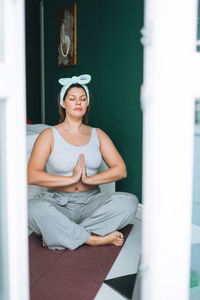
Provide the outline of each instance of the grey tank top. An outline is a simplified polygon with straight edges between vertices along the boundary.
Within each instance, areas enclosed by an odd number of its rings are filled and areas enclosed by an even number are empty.
[[[100,146],[98,136],[96,130],[96,128],[92,128],[91,136],[89,142],[82,146],[75,146],[66,142],[55,127],[51,127],[53,132],[54,140],[54,146],[46,164],[47,172],[56,175],[68,176],[72,176],[74,168],[78,160],[80,154],[83,153],[85,157],[85,161],[87,172],[88,177],[97,173],[102,161],[102,157],[100,151]]]

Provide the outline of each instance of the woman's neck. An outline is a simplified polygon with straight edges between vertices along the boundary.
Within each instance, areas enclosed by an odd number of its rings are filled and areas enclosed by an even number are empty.
[[[66,130],[75,131],[81,130],[79,129],[83,126],[82,119],[76,120],[72,119],[68,117],[66,117],[63,123],[63,125]]]

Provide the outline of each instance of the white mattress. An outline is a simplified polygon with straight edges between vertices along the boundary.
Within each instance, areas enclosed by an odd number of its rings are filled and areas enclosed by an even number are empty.
[[[38,134],[43,130],[47,128],[48,128],[52,127],[50,125],[42,124],[32,124],[34,125],[30,124],[27,124],[27,133],[29,134],[34,133],[38,133]]]
[[[40,133],[42,131],[47,128],[50,128],[51,126],[44,124],[35,124],[33,125],[27,124],[26,132],[27,136],[27,153],[29,158],[31,152],[36,139]]]
[[[47,128],[51,127],[51,126],[43,124],[35,124],[33,125],[27,124],[26,132],[27,136],[27,164],[35,141],[40,133],[42,131]],[[27,194],[28,199],[31,199],[35,195],[48,190],[47,188],[34,185],[28,185],[28,196]]]

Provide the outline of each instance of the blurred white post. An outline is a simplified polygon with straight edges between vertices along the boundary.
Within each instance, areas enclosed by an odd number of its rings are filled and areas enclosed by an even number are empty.
[[[4,177],[4,188],[5,192],[2,200],[6,205],[5,211],[2,213],[7,214],[6,219],[7,250],[8,290],[9,297],[4,300],[29,300],[29,294],[28,252],[27,200],[26,165],[26,119],[25,102],[26,98],[25,91],[25,36],[24,13],[24,0],[1,0],[0,6],[2,10],[1,31],[2,37],[0,41],[1,43],[0,47],[4,50],[0,58],[0,101],[3,101],[1,107],[1,113],[4,117],[5,121],[1,128],[1,133],[4,138],[4,162],[0,167]],[[1,247],[5,247],[4,243]]]
[[[194,115],[194,78],[195,74],[194,61],[196,33],[197,5],[196,0],[145,0],[145,25],[142,31],[144,48],[144,82],[141,95],[141,99],[143,110],[143,199],[144,206],[143,217],[143,225],[142,268],[143,272],[142,281],[142,300],[188,300],[189,294],[191,218],[192,194]]]

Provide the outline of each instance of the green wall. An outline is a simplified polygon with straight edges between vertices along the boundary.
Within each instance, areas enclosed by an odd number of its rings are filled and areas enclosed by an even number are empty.
[[[93,95],[93,106],[90,113],[89,120],[89,125],[103,129],[111,138],[127,164],[128,177],[118,182],[117,183],[117,190],[122,191],[131,192],[137,195],[141,201],[142,146],[142,116],[139,99],[142,80],[142,47],[140,43],[140,30],[143,25],[143,1],[139,0],[77,0],[77,66],[65,67],[57,67],[57,11],[74,1],[58,0],[56,1],[44,0],[45,22],[45,76],[46,84],[45,88],[46,98],[46,123],[52,125],[57,123],[59,119],[57,104],[57,96],[61,86],[56,81],[61,77],[68,77],[87,73],[91,74],[92,78],[89,87]]]

